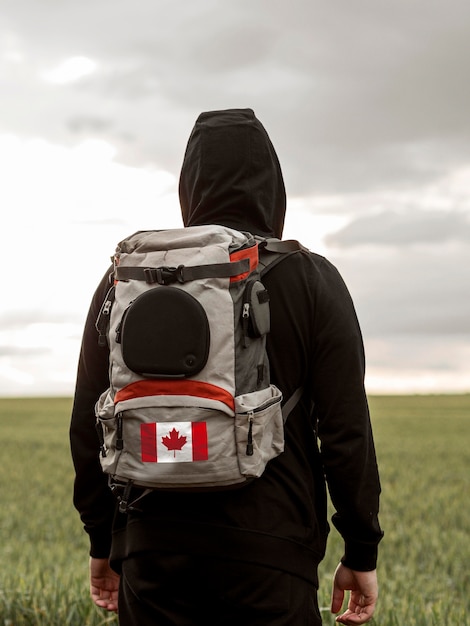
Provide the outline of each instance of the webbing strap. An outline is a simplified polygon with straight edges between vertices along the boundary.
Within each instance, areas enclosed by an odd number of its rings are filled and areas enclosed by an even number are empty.
[[[301,399],[304,389],[303,387],[298,387],[289,398],[282,407],[282,415],[284,424],[286,423],[287,419],[292,411]]]
[[[260,257],[261,275],[263,276],[280,262],[295,252],[304,251],[308,250],[296,240],[281,240],[273,238],[268,238],[260,246]],[[303,394],[304,389],[301,385],[293,393],[284,404],[282,408],[282,417],[285,424],[290,414],[300,400]]]
[[[208,278],[219,278],[236,276],[250,271],[250,260],[247,258],[234,262],[210,264],[195,266],[187,266],[181,265],[177,267],[148,267],[150,268],[131,266],[117,266],[115,270],[115,279],[124,281],[131,280],[142,280],[148,283],[157,283],[165,285],[176,282],[183,283],[194,280]]]
[[[305,247],[300,244],[297,240],[277,240],[279,239],[266,239],[266,243],[263,247],[263,249],[269,252],[283,253],[288,252],[292,252],[301,250],[305,250]]]
[[[273,238],[269,239],[265,239],[260,245],[260,258],[259,263],[262,277],[284,259],[294,253],[308,250],[296,240],[281,240]]]

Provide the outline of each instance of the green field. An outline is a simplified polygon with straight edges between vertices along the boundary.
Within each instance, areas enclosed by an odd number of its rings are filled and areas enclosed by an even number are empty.
[[[381,547],[379,567],[380,599],[374,623],[383,626],[453,626],[470,625],[470,584],[469,577],[470,547],[469,525],[470,463],[470,395],[442,396],[373,397],[370,401],[383,489],[381,522],[386,534]],[[87,595],[88,542],[71,502],[73,475],[68,446],[68,425],[71,403],[70,399],[2,399],[0,405],[1,460],[0,485],[0,626],[44,625],[48,626],[116,624],[116,620],[94,607]],[[325,626],[335,622],[328,611],[331,577],[341,552],[341,542],[332,530],[327,556],[321,568],[320,600]]]

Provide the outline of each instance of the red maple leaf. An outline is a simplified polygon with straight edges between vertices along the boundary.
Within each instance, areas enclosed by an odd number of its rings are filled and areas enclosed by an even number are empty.
[[[174,450],[174,458],[176,455],[176,450],[181,450],[184,445],[186,444],[187,440],[186,436],[180,436],[179,432],[174,428],[169,432],[169,436],[162,437],[162,443],[166,446],[168,450]]]

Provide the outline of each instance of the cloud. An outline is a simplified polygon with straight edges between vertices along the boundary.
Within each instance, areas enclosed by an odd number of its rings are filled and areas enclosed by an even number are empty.
[[[43,79],[49,82],[57,84],[64,84],[73,83],[80,80],[85,76],[92,74],[96,69],[96,63],[87,57],[81,56],[76,56],[74,57],[66,58],[56,66],[42,73]]]
[[[8,345],[6,346],[0,346],[0,359],[7,356],[22,357],[24,356],[28,358],[35,357],[39,355],[49,354],[52,351],[46,347],[23,347],[15,345]]]
[[[81,115],[71,118],[67,121],[67,126],[72,133],[83,134],[99,135],[108,131],[113,128],[113,122],[109,119],[97,116],[91,116]]]
[[[467,120],[470,97],[469,4],[462,0],[449,6],[417,0],[413,5],[397,3],[379,6],[368,0],[339,8],[333,3],[320,5],[300,0],[290,3],[242,0],[232,6],[212,0],[155,3],[149,0],[136,3],[103,1],[62,5],[39,4],[32,1],[9,6],[4,50],[21,50],[22,64],[9,63],[8,93],[13,94],[2,105],[2,118],[9,127],[37,132],[48,126],[51,139],[76,142],[72,119],[99,115],[124,137],[133,138],[119,146],[118,160],[136,165],[155,162],[177,174],[187,136],[200,110],[238,106],[253,106],[273,136],[283,164],[289,191],[293,194],[343,192],[403,185],[403,181],[426,181],[470,160],[470,131]],[[64,85],[38,85],[33,76],[72,57],[85,57],[96,64],[96,72],[75,83]],[[12,105],[24,97],[38,106],[21,108]]]
[[[345,279],[355,302],[364,335],[368,338],[398,334],[412,336],[469,334],[470,300],[468,296],[468,268],[470,264],[470,246],[461,244],[448,243],[435,246],[419,246],[415,248],[394,248],[384,249],[377,246],[365,247],[360,250],[335,252],[331,257]]]
[[[0,314],[0,326],[2,332],[9,331],[14,331],[21,330],[32,325],[43,325],[47,324],[62,325],[68,325],[71,323],[82,321],[81,316],[77,316],[75,320],[69,311],[59,310],[56,311],[39,308],[35,309],[31,307],[26,308],[19,308],[8,311],[2,311]]]
[[[455,242],[470,243],[470,214],[462,212],[448,210],[444,211],[430,211],[412,209],[408,211],[381,211],[375,214],[358,217],[340,230],[326,237],[326,243],[331,246],[348,247],[370,244],[393,246],[407,246],[415,244],[433,244],[449,242]]]
[[[70,385],[74,374],[69,355],[78,353],[80,327],[90,298],[117,241],[134,229],[180,226],[176,181],[188,137],[199,111],[232,107],[252,107],[266,127],[280,156],[290,201],[285,235],[298,238],[336,263],[351,290],[368,345],[372,345],[372,384],[406,368],[413,385],[450,384],[450,375],[439,369],[439,354],[446,358],[446,337],[461,381],[465,365],[454,349],[467,329],[470,312],[466,295],[470,208],[470,82],[470,2],[460,0],[447,4],[433,0],[387,3],[365,0],[341,5],[300,0],[240,0],[234,4],[209,1],[100,0],[78,3],[43,3],[27,0],[3,7],[0,31],[0,69],[4,86],[0,112],[0,135],[1,205],[7,207],[6,231],[20,234],[23,250],[34,250],[34,267],[41,270],[25,291],[14,277],[5,277],[11,298],[2,303],[2,328],[12,333],[23,354],[2,357],[7,386],[14,380],[28,388],[52,388],[43,372],[49,371],[55,384]],[[37,331],[30,332],[35,318],[42,325],[43,347],[59,335],[63,342],[61,354],[26,354],[37,349]],[[16,259],[18,245],[14,236],[5,237],[6,254]],[[58,82],[43,81],[44,72],[69,68]],[[431,344],[435,357],[428,368],[425,361]],[[76,71],[70,59],[87,59]],[[81,270],[71,278],[70,269],[79,261]],[[60,292],[49,281],[49,272],[62,287]],[[427,371],[430,377],[420,383],[418,371]],[[13,345],[10,339],[1,342],[5,349]],[[52,223],[60,236],[51,238]]]

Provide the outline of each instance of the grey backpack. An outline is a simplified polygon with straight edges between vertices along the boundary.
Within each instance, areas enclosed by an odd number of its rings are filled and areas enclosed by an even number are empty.
[[[303,249],[298,242],[264,239],[221,226],[197,226],[180,229],[137,232],[118,244],[114,257],[113,283],[102,306],[96,325],[101,343],[108,343],[110,352],[109,369],[110,387],[96,403],[97,429],[101,447],[100,458],[103,470],[110,476],[110,484],[120,494],[121,510],[128,511],[131,488],[197,490],[220,489],[243,484],[261,475],[269,461],[284,450],[284,419],[301,395],[299,389],[281,411],[282,392],[270,381],[265,339],[270,329],[269,296],[262,282],[262,275],[288,254]]]

